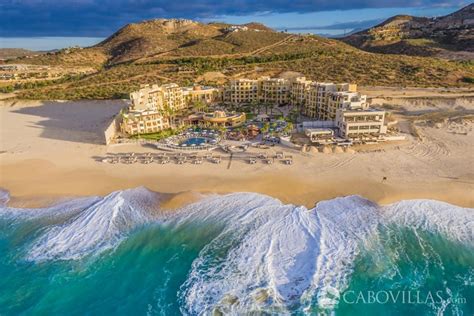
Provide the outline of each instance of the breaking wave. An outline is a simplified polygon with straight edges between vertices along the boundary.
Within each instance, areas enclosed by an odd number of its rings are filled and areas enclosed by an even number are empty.
[[[380,231],[392,227],[406,227],[440,235],[469,246],[474,243],[474,210],[430,200],[415,200],[405,201],[382,207],[359,196],[342,197],[318,203],[312,210],[302,206],[288,205],[268,196],[252,193],[238,193],[226,195],[212,195],[182,208],[171,215],[165,215],[159,212],[160,194],[141,188],[114,192],[104,197],[83,198],[61,203],[49,208],[28,210],[0,207],[0,219],[11,223],[44,220],[44,225],[40,227],[36,236],[26,247],[25,259],[30,261],[75,260],[90,256],[96,256],[115,249],[131,234],[145,225],[149,225],[177,229],[193,225],[213,228],[214,233],[210,241],[204,245],[192,263],[185,282],[181,286],[178,294],[181,312],[185,314],[207,314],[215,311],[238,314],[244,311],[266,311],[276,313],[286,313],[295,310],[310,312],[316,305],[320,309],[332,309],[339,303],[339,294],[347,288],[354,270],[354,264],[362,249],[374,247],[374,243],[380,245],[378,239]]]

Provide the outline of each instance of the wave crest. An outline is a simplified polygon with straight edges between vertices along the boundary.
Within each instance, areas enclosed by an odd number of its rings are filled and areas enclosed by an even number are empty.
[[[30,260],[37,261],[56,259],[64,260],[79,259],[87,255],[98,254],[117,246],[129,231],[151,220],[152,209],[156,206],[157,198],[155,194],[143,188],[114,192],[90,204],[77,215],[64,223],[47,228],[45,233],[31,245],[28,255]]]
[[[186,206],[171,215],[155,216],[161,196],[144,188],[114,192],[104,197],[78,199],[40,210],[25,210],[0,207],[0,218],[19,220],[49,218],[39,237],[28,247],[27,258],[34,261],[79,259],[89,255],[97,255],[114,248],[133,230],[142,225],[151,222],[177,228],[196,223],[207,229],[212,225],[215,229],[213,239],[202,249],[193,263],[187,279],[181,287],[179,298],[183,303],[182,314],[208,314],[216,310],[226,313],[238,314],[242,312],[267,311],[274,313],[284,313],[297,309],[303,312],[311,312],[312,307],[332,309],[337,303],[339,294],[348,286],[356,257],[363,248],[373,248],[381,227],[408,227],[433,232],[470,245],[474,244],[474,213],[472,209],[462,208],[445,203],[427,200],[403,201],[382,207],[357,195],[319,202],[314,208],[309,210],[302,206],[286,205],[275,199],[264,195],[252,193],[239,193],[209,196],[198,202]]]

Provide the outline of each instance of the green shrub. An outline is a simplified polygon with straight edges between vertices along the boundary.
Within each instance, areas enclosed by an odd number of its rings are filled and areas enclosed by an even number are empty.
[[[467,83],[474,84],[474,77],[464,77],[463,76],[462,81]]]

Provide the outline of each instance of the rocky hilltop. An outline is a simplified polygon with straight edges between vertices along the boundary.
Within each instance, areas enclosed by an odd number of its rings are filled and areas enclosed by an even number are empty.
[[[102,49],[106,54],[110,55],[110,64],[120,63],[165,54],[163,53],[180,54],[178,50],[186,51],[190,54],[197,49],[198,51],[206,47],[210,51],[201,53],[205,54],[212,53],[216,54],[229,53],[233,47],[232,38],[236,36],[228,33],[247,32],[245,36],[239,36],[249,38],[253,36],[258,32],[263,44],[267,42],[264,38],[266,33],[279,34],[259,23],[250,23],[242,25],[233,25],[222,23],[212,23],[206,24],[186,19],[155,19],[137,23],[129,24],[122,28],[107,39],[95,46]]]
[[[418,17],[409,16],[405,15],[395,16],[376,26],[367,30],[355,33],[342,39],[345,42],[358,48],[373,52],[381,53],[402,54],[421,56],[433,56],[444,57],[450,59],[472,59],[474,56],[474,4],[471,4],[458,11],[445,16],[432,18]]]

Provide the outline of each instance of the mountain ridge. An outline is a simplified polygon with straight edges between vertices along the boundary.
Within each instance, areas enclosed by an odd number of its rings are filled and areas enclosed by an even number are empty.
[[[276,31],[256,22],[239,25],[217,22],[204,23],[183,19],[155,19],[126,25],[103,41],[91,47],[66,49],[27,59],[15,59],[7,62],[52,65],[65,68],[84,67],[94,68],[96,72],[81,76],[75,76],[62,81],[23,85],[19,84],[8,88],[16,90],[21,97],[35,99],[85,99],[123,98],[143,84],[175,82],[186,85],[194,84],[219,85],[230,79],[242,77],[275,76],[290,71],[298,72],[312,80],[340,82],[354,82],[360,85],[390,86],[449,87],[470,85],[474,77],[474,64],[470,61],[455,61],[425,56],[409,56],[402,54],[384,54],[365,51],[339,40],[313,35],[294,34]]]
[[[350,35],[342,38],[340,40],[353,46],[370,52],[390,54],[402,54],[416,56],[429,56],[440,57],[450,59],[465,59],[469,60],[474,58],[474,3],[463,8],[446,16],[429,18],[425,17],[418,17],[406,15],[400,15],[394,16],[373,27]]]

